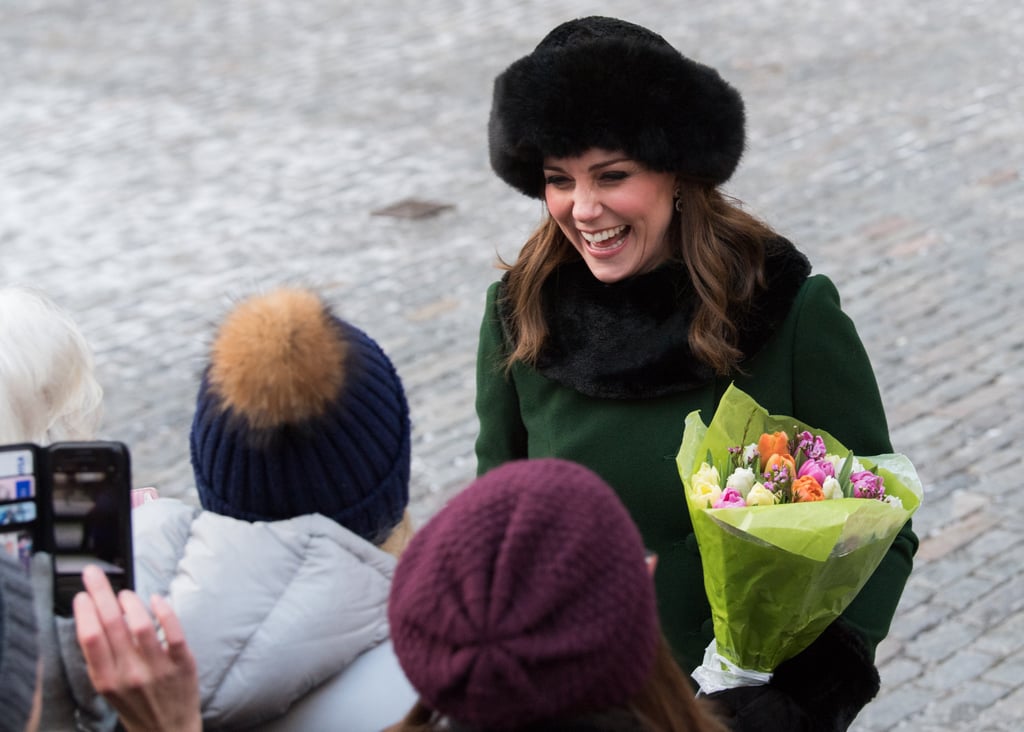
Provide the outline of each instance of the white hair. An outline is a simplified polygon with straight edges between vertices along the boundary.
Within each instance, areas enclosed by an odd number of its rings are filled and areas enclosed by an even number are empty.
[[[101,415],[102,389],[95,378],[92,351],[70,315],[41,292],[18,286],[0,287],[0,444],[31,442],[42,444],[63,440],[95,440]]]

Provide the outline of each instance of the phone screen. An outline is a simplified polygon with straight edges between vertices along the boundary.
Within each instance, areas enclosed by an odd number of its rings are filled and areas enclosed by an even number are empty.
[[[73,596],[82,589],[81,572],[88,563],[98,565],[107,575],[115,591],[132,588],[131,566],[130,499],[130,472],[127,452],[116,443],[59,443],[50,447],[48,456],[52,497],[50,504],[53,530],[54,592],[55,611],[59,614],[70,614]]]
[[[37,527],[37,482],[34,474],[35,458],[32,448],[25,446],[14,446],[0,452],[0,550],[17,560],[28,570],[35,546]]]

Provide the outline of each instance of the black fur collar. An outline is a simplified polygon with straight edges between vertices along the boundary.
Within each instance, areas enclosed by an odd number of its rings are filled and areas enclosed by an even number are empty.
[[[695,358],[689,346],[688,333],[697,298],[684,265],[673,261],[655,271],[612,284],[604,284],[594,278],[582,259],[560,266],[542,286],[543,308],[550,332],[536,366],[545,377],[592,397],[620,399],[657,397],[702,386],[715,377],[712,369]],[[808,260],[788,241],[780,238],[768,243],[766,255],[767,288],[759,294],[740,326],[740,346],[745,359],[757,353],[784,320],[796,294],[810,272]],[[511,333],[506,311],[501,313],[506,334]],[[497,302],[502,309],[504,282]]]

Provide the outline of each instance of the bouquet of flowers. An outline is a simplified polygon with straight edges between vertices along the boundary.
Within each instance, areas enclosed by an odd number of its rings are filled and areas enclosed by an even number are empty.
[[[688,415],[677,462],[703,563],[705,587],[711,607],[715,638],[706,651],[703,664],[692,674],[705,694],[737,686],[768,683],[775,666],[806,648],[851,602],[880,563],[899,530],[921,504],[923,488],[911,462],[904,455],[855,456],[830,434],[784,416],[770,415],[742,390],[730,385],[709,425],[705,425],[696,411]]]

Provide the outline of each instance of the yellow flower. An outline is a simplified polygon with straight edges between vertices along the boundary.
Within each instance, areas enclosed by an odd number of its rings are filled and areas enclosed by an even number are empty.
[[[778,500],[778,496],[769,490],[761,483],[755,483],[751,488],[746,499],[748,506],[759,505],[774,505]]]
[[[695,498],[703,502],[709,507],[715,503],[721,496],[722,491],[718,471],[714,466],[710,466],[704,461],[699,469],[692,477],[692,492]]]

